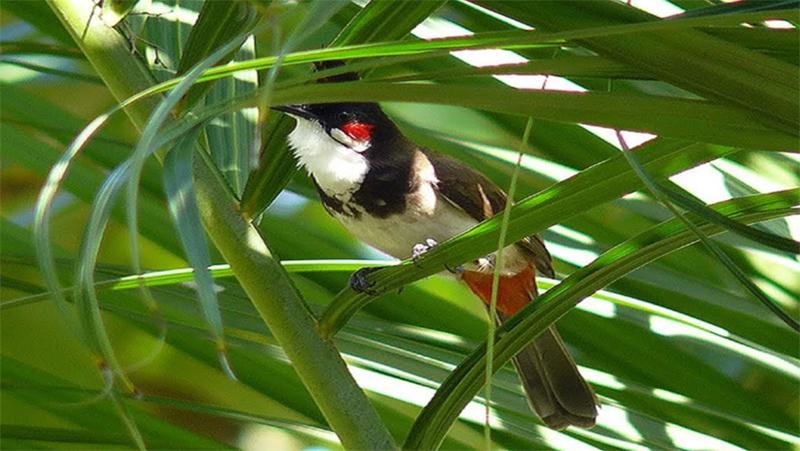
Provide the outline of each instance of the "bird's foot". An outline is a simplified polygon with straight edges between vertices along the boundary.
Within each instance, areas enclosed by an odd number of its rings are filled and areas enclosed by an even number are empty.
[[[411,258],[414,263],[417,264],[422,255],[429,251],[432,248],[438,245],[437,241],[431,238],[427,238],[424,243],[419,243],[413,246]],[[450,272],[454,274],[459,274],[463,273],[464,269],[461,265],[452,268],[445,263],[445,268]]]
[[[420,258],[427,252],[432,248],[438,244],[438,242],[431,238],[427,238],[424,243],[420,243],[416,244],[412,247],[412,252],[411,257],[413,262],[417,263]]]
[[[491,254],[480,258],[476,260],[477,265],[481,271],[490,272],[494,271],[496,263],[496,254]]]
[[[464,273],[464,268],[462,265],[458,265],[454,267],[452,267],[447,264],[444,265],[444,266],[446,270],[452,274],[459,276]]]
[[[374,288],[375,283],[368,280],[368,275],[382,268],[383,267],[365,267],[356,271],[350,276],[349,283],[349,287],[354,291],[358,293],[363,293],[372,296],[380,295],[380,291]]]

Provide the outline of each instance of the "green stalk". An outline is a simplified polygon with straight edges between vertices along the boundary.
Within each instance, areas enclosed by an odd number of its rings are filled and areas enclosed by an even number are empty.
[[[492,380],[493,373],[488,365],[493,360],[494,344],[494,339],[497,317],[497,301],[500,279],[500,272],[503,267],[503,251],[507,242],[506,237],[510,215],[523,156],[523,149],[528,143],[534,119],[529,118],[527,122],[517,159],[512,175],[502,216],[496,256],[495,267],[493,272],[489,314],[489,326],[487,330],[487,363],[485,383],[485,423],[484,428],[485,450],[491,450],[491,436],[490,413],[491,406]]]
[[[344,446],[349,449],[387,449],[396,447],[385,426],[353,378],[332,342],[323,340],[317,330],[317,324],[278,262],[272,258],[267,245],[254,226],[241,216],[233,197],[203,151],[195,161],[195,183],[199,205],[206,229],[217,247],[229,262],[234,273],[293,364],[295,369]],[[128,43],[119,33],[103,24],[93,12],[94,3],[65,0],[49,0],[50,6],[78,43],[85,55],[117,100],[121,101],[152,86],[154,82],[146,67],[129,52]],[[158,99],[152,97],[128,106],[125,111],[139,131],[144,127]]]
[[[192,281],[194,277],[194,270],[190,267],[156,271],[151,271],[138,275],[121,276],[95,282],[93,286],[94,290],[104,290],[113,291],[137,288],[144,284],[148,287],[171,285]],[[313,260],[284,260],[279,262],[288,273],[325,272],[345,272],[350,273],[365,267],[379,267],[392,266],[398,262],[391,260],[326,259]],[[0,303],[0,311],[46,300],[51,296],[51,292],[43,292],[10,299]],[[226,278],[234,275],[229,264],[220,264],[207,267],[210,274],[214,279]],[[26,258],[7,256],[0,257],[0,264],[8,262],[18,265],[30,265]],[[73,287],[67,287],[60,291],[65,294],[70,293]]]
[[[235,205],[233,195],[218,173],[213,170],[208,155],[200,151],[201,158],[195,160],[196,190],[202,217],[209,235],[230,265],[237,278],[286,354],[333,429],[340,437],[344,446],[349,449],[380,449],[395,448],[394,443],[372,407],[348,371],[333,343],[320,338],[316,322],[291,283],[285,271],[275,259],[256,228],[242,217]]]

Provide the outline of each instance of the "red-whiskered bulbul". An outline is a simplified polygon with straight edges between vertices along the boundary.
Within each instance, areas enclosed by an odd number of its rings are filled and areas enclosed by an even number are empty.
[[[401,259],[417,256],[431,246],[455,236],[503,210],[506,200],[506,194],[483,175],[459,161],[418,146],[406,137],[376,103],[332,103],[324,104],[289,105],[274,107],[296,119],[297,125],[289,136],[289,143],[299,163],[311,175],[326,210],[358,238],[389,255]],[[513,359],[531,406],[549,427],[559,430],[571,425],[587,428],[595,424],[597,413],[596,399],[592,390],[582,377],[555,328],[551,327]],[[498,321],[502,322],[537,297],[536,272],[554,277],[550,256],[541,239],[535,234],[504,248],[497,302]],[[495,257],[491,255],[466,264],[456,272],[458,276],[486,305],[490,302]],[[363,269],[351,277],[351,286],[358,291],[369,291]],[[327,82],[358,79],[354,73],[322,79]]]

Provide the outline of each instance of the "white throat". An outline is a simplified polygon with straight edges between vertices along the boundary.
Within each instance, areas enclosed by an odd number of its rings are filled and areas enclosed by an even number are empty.
[[[352,194],[359,188],[368,170],[368,163],[366,158],[357,151],[350,148],[330,137],[319,123],[301,118],[296,118],[297,124],[295,128],[288,136],[289,143],[300,166],[305,168],[312,175],[323,190],[331,196]]]

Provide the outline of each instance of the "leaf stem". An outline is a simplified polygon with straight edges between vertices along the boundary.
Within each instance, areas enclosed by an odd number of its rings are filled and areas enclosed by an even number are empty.
[[[723,264],[734,277],[759,301],[764,305],[784,323],[796,332],[800,333],[800,324],[773,301],[756,285],[748,277],[725,252],[721,249],[679,210],[674,206],[669,197],[641,164],[635,154],[628,146],[620,131],[616,129],[616,134],[622,148],[624,156],[640,179],[655,198],[668,209],[693,232],[708,251]]]
[[[521,167],[523,155],[523,150],[528,143],[533,124],[533,118],[529,117],[524,131],[520,149],[510,182],[505,205],[503,210],[492,282],[491,300],[489,311],[489,326],[487,330],[487,364],[485,386],[485,421],[484,428],[485,450],[491,450],[491,426],[490,422],[492,378],[493,373],[488,366],[493,359],[495,329],[497,314],[497,298],[501,271],[503,267],[503,250],[506,244],[506,238],[511,209],[514,201],[518,177]]]

